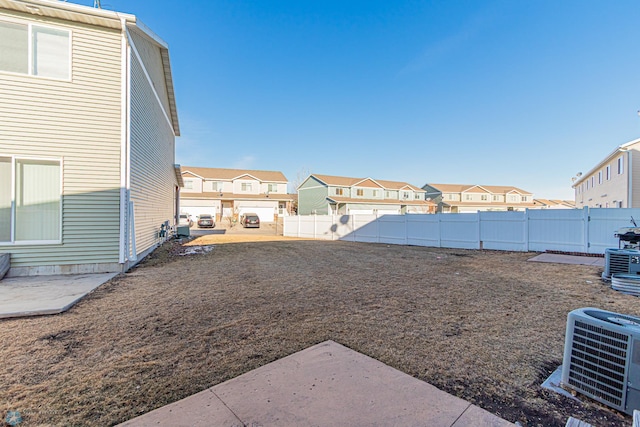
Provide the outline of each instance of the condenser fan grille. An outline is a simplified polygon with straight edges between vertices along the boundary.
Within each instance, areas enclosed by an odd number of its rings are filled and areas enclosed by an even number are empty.
[[[609,274],[620,273],[629,273],[629,260],[630,256],[627,254],[611,253],[609,263]]]
[[[623,402],[625,386],[626,360],[628,348],[628,336],[611,330],[576,320],[574,324],[574,334],[571,353],[568,383],[572,386],[587,393],[600,398],[618,406],[622,406]]]

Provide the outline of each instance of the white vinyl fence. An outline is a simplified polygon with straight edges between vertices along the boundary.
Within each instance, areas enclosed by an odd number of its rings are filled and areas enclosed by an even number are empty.
[[[604,254],[606,248],[617,247],[619,243],[614,234],[618,228],[633,226],[630,219],[635,217],[640,225],[640,209],[599,208],[530,210],[517,212],[485,212],[454,214],[418,214],[396,215],[362,215],[294,216],[284,218],[284,236],[334,240],[340,240],[451,248],[542,252],[548,250],[585,253]]]

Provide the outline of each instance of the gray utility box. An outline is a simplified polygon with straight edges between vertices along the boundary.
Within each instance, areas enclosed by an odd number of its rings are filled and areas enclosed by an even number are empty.
[[[186,225],[184,226],[178,226],[176,230],[176,235],[179,237],[189,237],[190,235],[190,227]]]

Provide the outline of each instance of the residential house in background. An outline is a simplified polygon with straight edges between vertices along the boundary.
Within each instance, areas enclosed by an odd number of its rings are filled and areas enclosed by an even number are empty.
[[[580,173],[573,178],[573,185],[576,207],[581,209],[585,206],[599,208],[640,208],[640,138],[619,146],[585,174]]]
[[[514,187],[506,186],[469,185],[453,184],[427,184],[422,187],[425,192],[426,199],[437,203],[437,213],[465,213],[481,211],[519,211],[535,207],[533,193]]]
[[[535,207],[532,209],[575,209],[575,202],[571,200],[562,200],[552,199],[554,200],[546,199],[534,199],[534,203]]]
[[[260,218],[261,222],[273,222],[279,216],[285,216],[291,214],[293,195],[287,193],[288,182],[283,172],[182,166],[182,177],[185,185],[181,192],[181,211],[193,215],[205,213],[214,215],[217,221],[229,217],[237,217],[246,212],[256,213]]]
[[[180,176],[174,163],[175,137],[180,134],[167,44],[134,16],[60,1],[43,0],[13,1],[0,0],[0,156],[0,252],[11,254],[9,276],[125,271],[156,247],[163,240],[162,225],[176,222]]]
[[[425,200],[425,192],[421,189],[408,183],[367,178],[357,178],[312,174],[304,180],[298,188],[298,215],[304,215],[315,214],[319,215],[336,214],[340,215],[361,214],[379,214],[435,213],[435,204]]]

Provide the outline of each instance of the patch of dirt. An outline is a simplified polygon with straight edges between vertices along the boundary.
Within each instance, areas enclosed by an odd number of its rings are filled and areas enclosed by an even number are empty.
[[[128,273],[120,275],[96,290],[63,315],[0,320],[0,385],[0,415],[20,410],[26,425],[113,425],[180,399],[315,344],[330,339],[372,357],[523,426],[564,426],[570,415],[597,426],[630,426],[631,418],[585,398],[581,403],[541,388],[540,384],[562,361],[567,312],[586,305],[640,316],[639,299],[613,291],[599,280],[598,267],[527,262],[535,254],[488,251],[471,251],[361,243],[294,240],[232,242],[230,235],[210,235],[195,239],[168,242]],[[213,245],[215,250],[180,257],[187,246]]]

